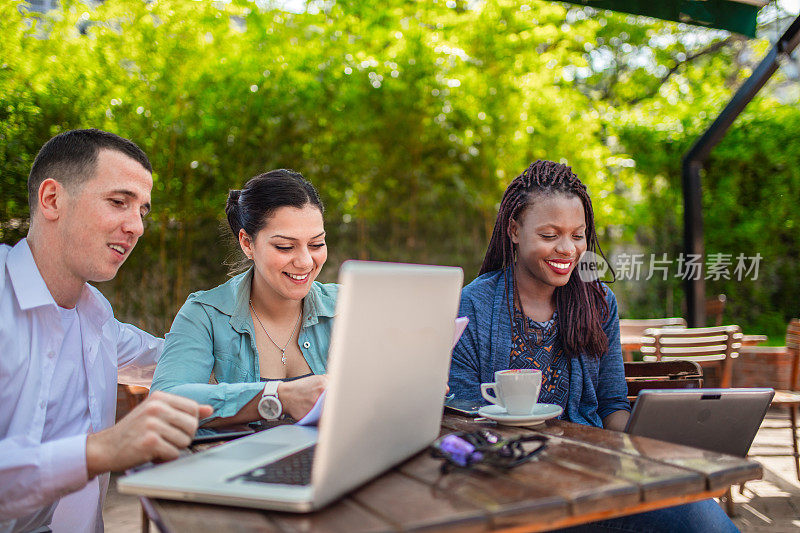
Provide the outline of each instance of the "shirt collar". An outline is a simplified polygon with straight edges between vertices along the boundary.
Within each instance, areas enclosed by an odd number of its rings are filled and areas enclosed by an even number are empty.
[[[253,266],[246,271],[232,278],[224,285],[199,294],[196,301],[214,307],[219,311],[231,317],[230,323],[233,328],[241,333],[249,330],[252,324],[249,303],[253,273]],[[335,313],[335,298],[323,292],[319,283],[313,282],[309,292],[304,299],[303,312],[301,327],[306,327],[318,323],[320,317],[333,317]]]
[[[310,326],[319,322],[319,317],[335,317],[335,298],[331,296],[322,290],[320,284],[315,282],[312,285],[311,289],[304,300],[303,319],[302,326]]]
[[[10,250],[6,264],[10,279],[21,310],[28,310],[38,307],[56,304],[39,271],[25,237]]]
[[[22,238],[9,252],[6,265],[13,288],[21,309],[26,310],[50,305],[58,306],[46,285],[36,264],[26,238]],[[84,283],[77,305],[78,310],[95,316],[102,321],[107,320],[112,314],[109,306],[104,304],[104,299],[94,292],[98,290]]]

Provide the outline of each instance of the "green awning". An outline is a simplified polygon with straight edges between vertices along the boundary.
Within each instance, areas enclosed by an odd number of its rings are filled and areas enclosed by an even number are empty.
[[[603,10],[612,10],[706,27],[725,30],[751,37],[755,37],[756,25],[756,17],[759,9],[769,2],[762,0],[572,0],[568,3],[583,5]]]

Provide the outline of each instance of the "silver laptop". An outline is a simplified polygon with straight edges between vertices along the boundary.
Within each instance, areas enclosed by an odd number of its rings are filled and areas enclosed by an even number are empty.
[[[648,437],[708,450],[743,457],[747,454],[774,395],[774,390],[770,388],[731,388],[727,389],[700,389],[642,390],[638,396],[626,428],[627,433]]]
[[[299,512],[305,512],[320,508],[428,446],[439,434],[453,335],[463,277],[461,268],[354,261],[344,262],[339,274],[340,289],[328,360],[328,386],[319,428],[285,424],[205,451],[123,477],[118,482],[119,492],[157,497]],[[300,480],[302,469],[310,462],[309,477]]]

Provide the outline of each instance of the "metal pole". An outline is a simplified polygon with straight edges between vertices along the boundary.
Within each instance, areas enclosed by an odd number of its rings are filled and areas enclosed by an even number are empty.
[[[800,41],[800,16],[798,16],[760,63],[753,73],[743,84],[709,128],[705,131],[683,158],[682,167],[682,181],[684,196],[684,251],[687,256],[696,255],[704,259],[704,239],[702,209],[702,186],[700,172],[714,147],[720,142],[731,125],[778,68],[781,56],[792,52]],[[685,279],[685,285],[687,308],[687,322],[690,327],[701,327],[705,325],[705,287],[704,272],[700,272],[699,279]]]

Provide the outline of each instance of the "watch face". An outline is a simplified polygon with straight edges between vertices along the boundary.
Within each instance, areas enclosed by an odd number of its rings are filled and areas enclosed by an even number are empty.
[[[282,406],[276,397],[268,396],[261,399],[258,405],[258,410],[261,417],[267,420],[273,420],[279,418],[282,411]]]

